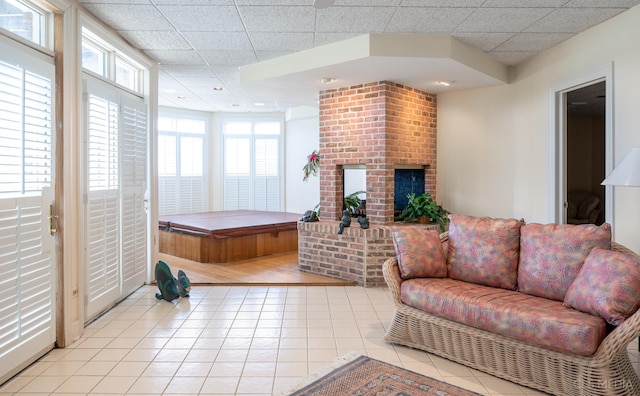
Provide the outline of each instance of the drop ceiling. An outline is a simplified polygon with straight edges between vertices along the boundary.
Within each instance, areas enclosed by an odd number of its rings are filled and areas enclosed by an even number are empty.
[[[324,85],[319,85],[318,76],[337,78],[331,87],[349,83],[364,77],[399,82],[432,92],[467,88],[473,84],[488,85],[506,82],[499,75],[512,66],[638,4],[640,0],[336,0],[333,6],[325,9],[315,9],[312,0],[78,0],[82,7],[115,30],[134,46],[159,62],[159,105],[214,112],[274,112],[309,103]],[[322,64],[322,53],[352,43],[354,51],[363,48],[362,39],[374,44],[393,36],[402,47],[402,37],[428,43],[430,39],[445,43],[451,56],[442,58],[439,52],[425,52],[414,46],[416,53],[395,54],[389,48],[386,52],[365,54],[355,61],[342,59],[330,64]],[[450,87],[427,85],[440,80],[455,81]],[[318,65],[297,66],[305,60],[318,59]],[[274,66],[282,68],[281,72],[273,73]],[[442,73],[449,69],[449,76]]]

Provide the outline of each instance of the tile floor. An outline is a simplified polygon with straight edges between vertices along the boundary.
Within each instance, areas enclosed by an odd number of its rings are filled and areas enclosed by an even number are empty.
[[[83,336],[67,349],[55,349],[1,387],[0,395],[142,395],[271,395],[319,368],[328,365],[338,357],[354,351],[487,395],[543,395],[537,392],[422,352],[385,343],[382,338],[394,310],[387,288],[340,287],[238,287],[196,286],[189,297],[170,303],[154,299],[155,287],[146,285],[89,326]],[[629,348],[632,360],[638,364],[638,346],[635,341]]]

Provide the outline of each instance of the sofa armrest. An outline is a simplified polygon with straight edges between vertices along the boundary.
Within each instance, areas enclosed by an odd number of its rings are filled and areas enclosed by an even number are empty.
[[[393,300],[396,305],[401,305],[400,294],[400,287],[402,280],[401,278],[397,260],[396,258],[388,258],[383,264],[383,274],[385,281],[391,292]]]
[[[640,336],[640,310],[637,310],[632,316],[626,319],[623,323],[612,330],[602,342],[595,355],[602,355],[599,360],[602,362],[611,360],[619,353],[621,349],[626,349],[628,344]],[[632,254],[636,254],[636,253],[622,245],[612,241],[612,250]]]

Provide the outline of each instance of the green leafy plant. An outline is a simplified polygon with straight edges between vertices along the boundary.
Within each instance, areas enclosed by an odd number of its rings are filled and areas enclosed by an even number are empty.
[[[344,203],[345,209],[349,210],[349,212],[352,216],[356,209],[360,205],[362,201],[358,196],[365,193],[365,191],[356,191],[344,197]]]
[[[445,227],[448,222],[449,211],[445,209],[432,198],[428,192],[418,196],[413,193],[407,195],[408,203],[401,213],[401,217],[404,219],[418,219],[424,216],[439,224],[441,232],[445,232]]]

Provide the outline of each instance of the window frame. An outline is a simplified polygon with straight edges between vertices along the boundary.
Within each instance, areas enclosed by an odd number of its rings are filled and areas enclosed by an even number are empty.
[[[140,64],[126,54],[104,40],[87,25],[83,23],[81,38],[81,48],[86,44],[102,53],[104,65],[104,69],[102,73],[84,67],[81,55],[80,60],[82,71],[109,82],[123,89],[140,96],[144,93],[145,89],[144,84],[144,77],[145,67]],[[118,63],[124,64],[134,71],[133,82],[133,86],[128,86],[118,82],[117,67]]]

